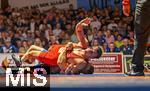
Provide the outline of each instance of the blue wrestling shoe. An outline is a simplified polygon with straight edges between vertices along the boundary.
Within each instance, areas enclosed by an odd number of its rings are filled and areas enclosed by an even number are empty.
[[[20,67],[22,65],[21,58],[18,57],[18,58],[14,55],[16,54],[12,54],[11,56],[15,63],[17,67]]]

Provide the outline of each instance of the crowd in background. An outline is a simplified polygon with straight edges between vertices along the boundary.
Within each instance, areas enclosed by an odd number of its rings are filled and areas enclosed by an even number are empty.
[[[100,46],[104,52],[108,53],[117,52],[121,52],[126,55],[132,55],[134,51],[134,45],[135,41],[134,34],[134,12],[131,12],[131,15],[128,17],[121,15],[121,11],[122,12],[119,8],[115,7],[114,9],[110,6],[104,9],[101,9],[96,7],[91,10],[88,10],[88,11],[83,8],[73,9],[73,5],[70,5],[68,10],[64,10],[58,9],[54,7],[46,11],[40,11],[39,9],[35,9],[21,8],[23,9],[13,8],[9,7],[4,10],[0,10],[0,53],[24,53],[32,44],[48,49],[51,45],[56,44],[65,44],[70,41],[73,42],[78,42],[75,32],[75,27],[78,22],[86,17],[91,17],[92,21],[89,27],[84,27],[84,32],[89,42],[89,46]],[[146,54],[150,54],[150,48],[147,48]]]

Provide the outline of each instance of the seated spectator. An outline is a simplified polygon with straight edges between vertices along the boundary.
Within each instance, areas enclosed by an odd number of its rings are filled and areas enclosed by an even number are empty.
[[[103,48],[99,43],[97,39],[94,39],[92,42],[91,46],[94,48],[98,48],[97,47],[101,48],[101,51],[99,52],[103,53],[104,49],[103,51]]]
[[[17,53],[18,51],[18,50],[15,46],[11,44],[11,40],[12,39],[8,38],[7,39],[3,41],[5,41],[4,44],[5,42],[4,46],[1,47],[0,52],[1,53]]]
[[[105,41],[105,43],[103,43],[102,48],[104,53],[108,52],[107,51],[108,45]]]
[[[71,36],[71,40],[73,43],[77,43],[78,41],[78,40],[75,33]]]
[[[114,43],[110,43],[108,47],[107,46],[106,50],[107,53],[120,52],[120,49],[116,47]]]
[[[66,26],[66,30],[65,30],[68,35],[70,36],[74,33],[74,29],[73,31],[72,28],[71,24],[67,24]]]
[[[129,44],[129,41],[126,37],[123,41],[123,44],[120,49],[123,53],[125,55],[132,55],[133,54],[134,46]]]
[[[58,37],[60,34],[62,30],[61,31],[61,27],[59,23],[57,23],[56,26],[53,31],[54,36]]]
[[[120,48],[123,44],[122,40],[122,38],[123,40],[122,35],[118,35],[117,38],[117,39],[114,43],[117,48]]]
[[[36,38],[34,44],[35,45],[41,47],[43,47],[42,42],[40,39],[41,38]]]
[[[25,50],[26,51],[27,51],[29,47],[28,42],[31,42],[29,41],[23,40],[22,42],[22,46]]]
[[[92,41],[94,36],[93,35],[92,31],[89,29],[87,31],[87,38],[90,44],[91,44]]]
[[[108,24],[107,29],[112,30],[114,30],[118,28],[118,26],[113,19],[112,21],[111,19],[111,23]]]
[[[109,45],[109,44],[114,42],[115,40],[114,36],[111,32],[111,30],[107,30],[105,33],[105,39],[107,44]]]
[[[104,35],[102,31],[99,31],[97,37],[98,41],[101,46],[104,45],[102,44],[106,42],[106,41],[104,37]]]
[[[101,23],[98,19],[97,16],[93,16],[93,20],[92,20],[90,25],[93,31],[95,27],[96,28],[97,28],[98,31],[101,27]]]

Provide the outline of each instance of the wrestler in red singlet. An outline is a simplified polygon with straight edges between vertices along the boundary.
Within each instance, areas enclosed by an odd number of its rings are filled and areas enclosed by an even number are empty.
[[[48,65],[53,66],[57,66],[57,61],[59,54],[59,52],[58,52],[60,48],[64,47],[64,45],[52,45],[50,50],[47,52],[41,52],[40,54],[37,58],[38,60]]]

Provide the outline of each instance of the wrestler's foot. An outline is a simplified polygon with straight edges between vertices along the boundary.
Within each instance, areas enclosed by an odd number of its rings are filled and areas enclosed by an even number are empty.
[[[145,76],[144,72],[129,72],[131,73],[127,73],[127,76]]]
[[[6,57],[2,62],[2,67],[5,71],[8,66],[9,68],[9,63]]]
[[[22,65],[21,60],[22,59],[18,58],[13,54],[12,55],[11,54],[12,58],[14,61],[17,67],[20,67]]]

